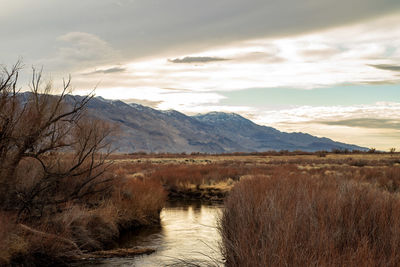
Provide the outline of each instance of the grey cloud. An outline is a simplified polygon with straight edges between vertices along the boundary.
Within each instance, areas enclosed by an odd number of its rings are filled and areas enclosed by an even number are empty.
[[[376,65],[370,64],[369,66],[379,69],[393,71],[400,71],[400,65],[383,64],[380,64]]]
[[[170,59],[168,59],[169,62],[176,63],[205,63],[218,61],[222,61],[229,60],[229,59],[214,57],[193,57],[187,56],[189,57]]]
[[[86,73],[86,75],[99,74],[104,74],[117,73],[121,73],[126,71],[126,68],[118,67],[111,67],[113,68],[103,69],[98,70],[88,73]]]
[[[62,46],[58,49],[58,54],[64,62],[68,62],[80,64],[89,64],[93,62],[95,64],[104,63],[111,60],[117,60],[117,53],[108,43],[97,36],[96,35],[84,32],[70,32],[66,34],[59,37],[58,40],[62,42]]]
[[[167,1],[153,0],[106,0],[102,1],[92,0],[49,1],[45,0],[20,0],[18,1],[3,1],[0,13],[0,36],[4,37],[0,45],[1,56],[0,63],[12,64],[20,55],[28,65],[37,60],[51,56],[58,51],[60,46],[57,42],[57,37],[66,33],[79,31],[92,34],[105,41],[121,53],[124,59],[128,60],[160,54],[170,51],[188,53],[231,42],[257,38],[294,35],[361,21],[400,11],[400,1],[394,0],[252,0],[245,1],[241,0],[171,0]],[[80,54],[76,59],[85,58],[85,54]]]
[[[331,121],[318,121],[318,123],[329,125],[347,126],[352,127],[370,128],[381,129],[391,129],[400,130],[400,121],[396,120],[388,119],[363,118],[362,118],[356,118],[352,119],[343,120]]]
[[[119,52],[112,47],[109,43],[102,39],[97,35],[85,32],[69,32],[56,38],[56,43],[57,49],[45,57],[37,60],[35,63],[40,66],[40,65],[44,66],[51,71],[57,70],[55,71],[69,72],[87,68],[94,68],[99,65],[110,65],[116,62],[119,62],[120,56]]]
[[[398,79],[385,79],[373,81],[355,81],[351,83],[353,84],[357,84],[374,85],[380,85],[395,84],[399,84],[400,82],[400,74]]]

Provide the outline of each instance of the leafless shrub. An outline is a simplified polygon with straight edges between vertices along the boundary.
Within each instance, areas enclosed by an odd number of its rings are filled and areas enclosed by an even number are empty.
[[[107,189],[110,179],[106,177],[107,139],[112,130],[110,126],[98,120],[88,119],[84,116],[85,107],[94,95],[90,95],[77,99],[67,95],[70,91],[70,79],[64,82],[60,95],[56,96],[50,94],[52,90],[52,83],[43,83],[41,71],[37,72],[34,68],[31,83],[31,92],[21,94],[17,90],[18,73],[21,65],[17,63],[11,70],[3,69],[0,75],[0,208],[8,210],[17,210],[19,219],[25,220],[35,216],[42,216],[43,212],[59,209],[65,202],[79,200]],[[65,152],[71,152],[70,157],[64,157]]]

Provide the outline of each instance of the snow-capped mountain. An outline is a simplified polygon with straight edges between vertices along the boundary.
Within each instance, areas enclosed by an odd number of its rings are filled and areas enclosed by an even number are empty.
[[[363,150],[367,148],[336,142],[327,138],[320,138],[304,133],[289,133],[281,132],[271,127],[261,126],[235,113],[212,112],[193,116],[188,116],[175,110],[161,111],[138,104],[128,104],[118,100],[107,100],[97,96],[89,102],[88,109],[89,113],[113,123],[119,127],[119,135],[114,140],[114,145],[119,152],[133,152],[137,151],[156,152],[172,152],[176,153],[185,152],[189,153],[194,152],[214,153],[235,152],[246,152],[276,150],[298,150],[311,151],[336,149]]]

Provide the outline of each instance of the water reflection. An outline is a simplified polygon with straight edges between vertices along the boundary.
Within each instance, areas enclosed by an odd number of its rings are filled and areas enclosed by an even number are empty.
[[[141,256],[131,259],[123,259],[115,258],[102,261],[98,266],[165,266],[169,264],[180,262],[185,266],[184,261],[197,262],[206,261],[214,265],[222,260],[218,248],[220,239],[216,227],[216,220],[223,205],[217,204],[194,202],[173,202],[168,204],[161,213],[161,226],[143,229],[135,232],[125,233],[121,238],[120,247],[150,247],[156,249],[156,252],[150,255]]]

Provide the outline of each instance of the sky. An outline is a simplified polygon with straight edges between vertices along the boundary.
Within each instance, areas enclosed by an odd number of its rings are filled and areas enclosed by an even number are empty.
[[[71,75],[75,94],[85,94],[96,88],[96,95],[106,98],[139,103],[159,109],[174,109],[189,115],[214,111],[235,112],[257,123],[289,132],[304,132],[338,141],[384,150],[394,147],[400,149],[400,0],[394,0],[136,0],[72,0],[68,1],[48,0],[0,0],[0,64],[10,66],[20,58],[25,66],[20,84],[23,91],[27,87],[30,67],[43,68],[47,79],[53,80],[56,89],[63,77]]]

